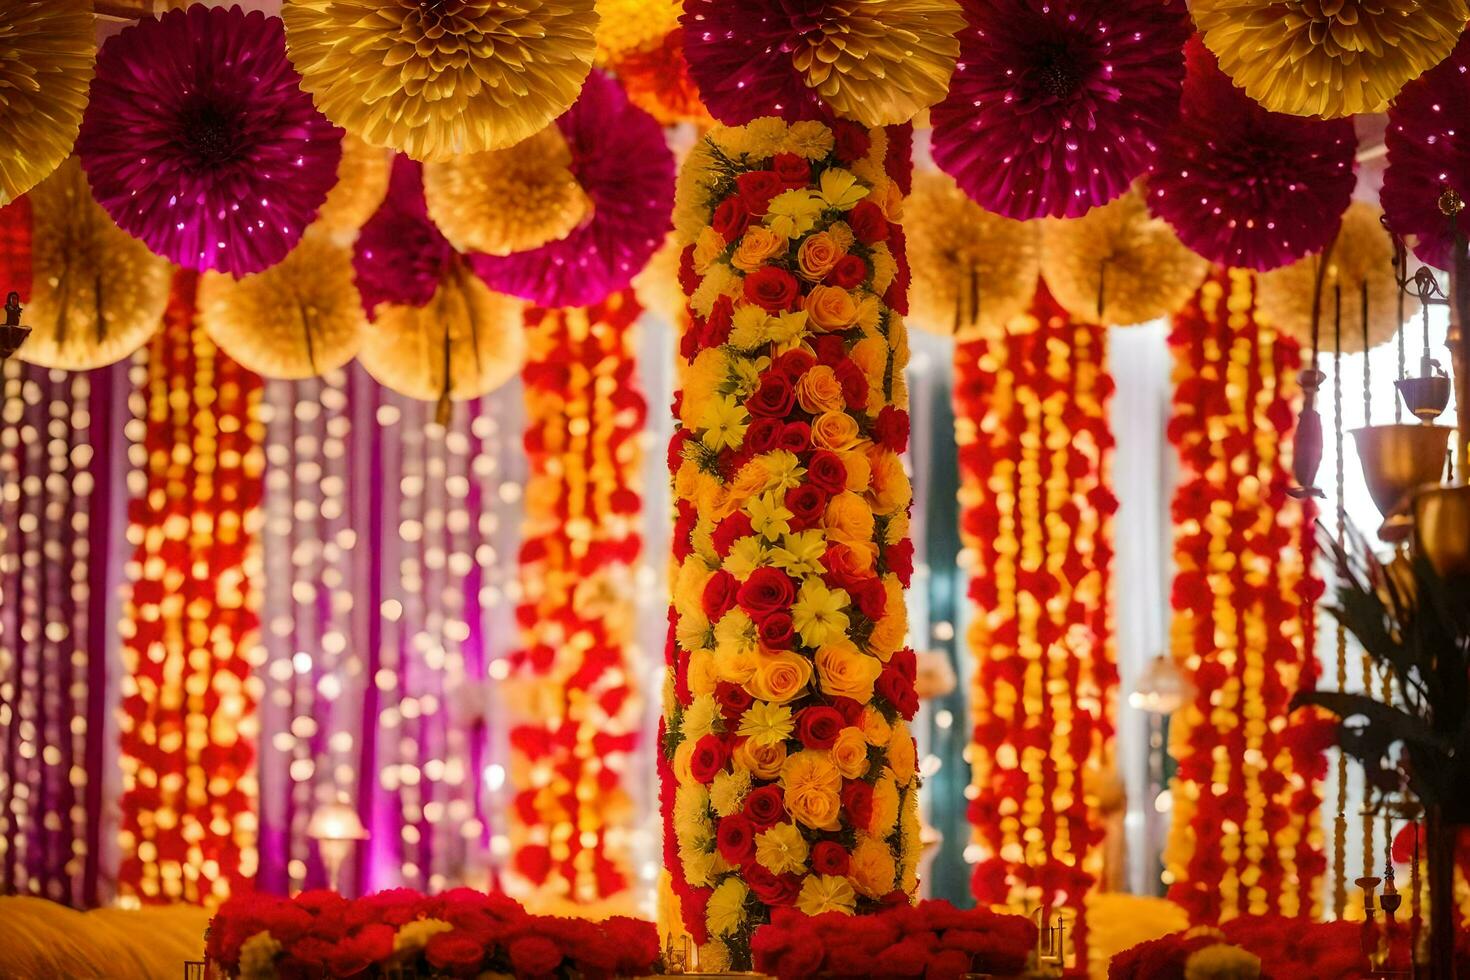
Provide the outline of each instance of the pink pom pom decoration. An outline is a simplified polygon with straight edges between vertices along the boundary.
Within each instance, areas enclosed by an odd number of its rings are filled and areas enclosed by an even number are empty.
[[[932,109],[934,161],[978,204],[995,213],[1022,220],[1040,217],[1074,217],[1120,196],[1148,166],[1159,141],[1178,115],[1184,72],[1182,48],[1193,30],[1183,0],[964,0],[968,24],[961,37],[961,55],[947,98]]]
[[[354,247],[353,266],[363,306],[370,320],[375,319],[378,307],[383,304],[422,307],[430,302],[452,264],[458,259],[457,253],[428,215],[422,180],[422,165],[400,153],[393,161],[388,193],[383,203],[361,230]]]
[[[287,59],[281,21],[257,12],[195,6],[127,27],[103,46],[76,148],[96,199],[119,226],[159,254],[188,269],[224,271],[237,277],[264,270],[282,260],[299,240],[337,179],[343,134],[317,111]]]

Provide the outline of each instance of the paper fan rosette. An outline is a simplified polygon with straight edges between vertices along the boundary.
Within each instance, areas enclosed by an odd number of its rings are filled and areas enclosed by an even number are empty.
[[[1347,209],[1355,183],[1354,164],[1356,140],[1352,121],[1311,119],[1271,112],[1256,104],[1219,71],[1212,54],[1195,39],[1186,46],[1187,72],[1179,120],[1160,144],[1147,180],[1151,212],[1165,219],[1187,246],[1214,263],[1262,271],[1277,268],[1324,247],[1336,235],[1339,217]]]
[[[593,0],[285,0],[282,8],[291,60],[322,111],[337,124],[375,145],[394,148],[424,162],[507,147],[533,135],[563,112],[577,97],[594,59],[596,16]]]
[[[1151,215],[1140,187],[1076,219],[1045,222],[1042,233],[1042,274],[1053,297],[1070,315],[1084,321],[1115,325],[1133,325],[1172,315],[1192,297],[1209,271],[1209,263],[1182,244],[1166,222]]]
[[[492,289],[548,307],[593,305],[627,286],[663,242],[673,207],[675,165],[660,126],[653,118],[629,102],[616,82],[601,73],[592,73],[576,105],[556,122],[571,151],[573,175],[592,203],[589,217],[562,239],[531,250],[502,257],[486,255],[471,255],[472,266]]]
[[[1391,340],[1400,328],[1398,287],[1395,275],[1393,241],[1381,222],[1382,210],[1371,204],[1355,200],[1344,215],[1337,237],[1325,253],[1326,269],[1321,271],[1322,255],[1311,255],[1289,265],[1257,277],[1257,308],[1263,320],[1307,346],[1311,343],[1313,299],[1321,273],[1320,341],[1323,352],[1334,349],[1333,326],[1340,294],[1341,351],[1354,354],[1365,349],[1362,298],[1365,286],[1368,300],[1367,345],[1370,349]],[[1403,308],[1406,319],[1418,311],[1420,302],[1410,294],[1405,295]]]
[[[441,282],[459,260],[454,248],[428,216],[422,181],[422,165],[406,156],[398,155],[393,162],[387,196],[378,210],[361,229],[354,247],[353,260],[356,279],[364,310],[370,320],[376,319],[376,310],[385,304],[420,308],[431,301]]]
[[[381,205],[387,195],[393,154],[382,148],[373,146],[350,134],[344,137],[336,181],[311,228],[327,232],[337,240],[350,242]]]
[[[153,254],[146,246],[119,229],[93,199],[80,164],[72,157],[25,197],[31,215],[30,248],[31,284],[25,323],[34,330],[16,356],[23,361],[50,368],[77,371],[102,367],[124,359],[146,343],[159,328],[169,296],[173,272],[167,261]]]
[[[195,6],[130,26],[104,44],[76,149],[97,200],[121,228],[185,269],[225,271],[237,277],[268,268],[288,255],[328,197],[341,159],[341,133],[316,111],[286,59],[280,21],[257,12]]]
[[[909,323],[934,334],[966,336],[1002,328],[1007,322],[1027,309],[1034,295],[1040,271],[1040,230],[1037,224],[1018,221],[984,210],[967,197],[946,174],[928,172],[915,175],[912,193],[905,203],[904,227],[911,275]]]
[[[0,206],[8,204],[52,173],[71,153],[85,109],[96,56],[95,23],[90,0],[13,0],[0,6]]]
[[[682,22],[690,71],[711,114],[725,125],[740,125],[772,113],[789,121],[825,118],[833,114],[871,126],[903,124],[945,96],[960,51],[956,35],[965,24],[959,0],[686,0]]]
[[[200,280],[197,303],[199,321],[214,342],[238,363],[263,377],[292,380],[317,376],[342,367],[355,357],[367,324],[355,284],[350,251],[324,234],[313,232],[282,262],[268,270],[238,280],[216,273],[207,273]]]
[[[1335,118],[1382,111],[1405,84],[1441,62],[1452,51],[1470,16],[1465,0],[1193,0],[1190,8],[1205,45],[1217,56],[1221,70],[1265,109],[1296,115]]]
[[[1390,108],[1385,139],[1389,156],[1380,198],[1394,232],[1414,242],[1414,253],[1420,260],[1447,270],[1453,250],[1449,225],[1438,200],[1446,190],[1455,190],[1463,201],[1470,201],[1470,34],[1464,36],[1446,61],[1406,86]],[[1462,212],[1458,218],[1460,234],[1470,231],[1470,213]]]
[[[1185,68],[1181,50],[1192,30],[1184,0],[966,0],[967,27],[961,36],[961,57],[947,98],[932,110],[934,159],[981,207],[1020,220],[1043,216],[1074,217],[1123,194],[1148,165],[1158,143],[1178,115]]]

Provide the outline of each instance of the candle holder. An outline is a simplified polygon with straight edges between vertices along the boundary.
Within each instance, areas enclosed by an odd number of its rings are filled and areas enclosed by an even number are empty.
[[[4,308],[5,322],[0,325],[0,363],[14,355],[30,334],[32,329],[21,324],[22,309],[18,292],[9,292]]]

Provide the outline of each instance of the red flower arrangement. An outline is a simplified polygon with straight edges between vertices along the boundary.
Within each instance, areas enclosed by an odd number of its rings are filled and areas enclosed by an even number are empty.
[[[391,967],[403,978],[475,977],[485,973],[511,974],[518,978],[538,978],[569,974],[591,979],[650,974],[659,958],[658,936],[652,923],[618,916],[600,922],[532,915],[511,898],[461,888],[432,897],[402,888],[352,900],[328,891],[307,891],[291,899],[259,895],[242,896],[225,903],[211,921],[206,937],[206,957],[229,977],[351,977]]]

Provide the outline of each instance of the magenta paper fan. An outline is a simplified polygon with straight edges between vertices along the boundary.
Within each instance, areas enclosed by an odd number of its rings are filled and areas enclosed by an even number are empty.
[[[355,243],[353,260],[355,276],[364,309],[371,320],[375,319],[378,306],[384,304],[422,307],[431,301],[457,253],[428,215],[422,179],[422,165],[402,153],[394,159],[388,191],[383,203],[363,227]]]
[[[1161,142],[1147,181],[1150,211],[1168,222],[1185,245],[1213,263],[1262,271],[1280,267],[1325,247],[1334,239],[1355,185],[1354,162],[1356,140],[1352,119],[1324,120],[1270,112],[1253,101],[1218,69],[1214,56],[1195,38],[1186,47],[1187,72],[1179,121]]]
[[[686,62],[706,107],[715,118],[726,125],[742,125],[760,117],[775,115],[790,121],[830,118],[832,114],[793,64],[792,51],[806,29],[798,21],[802,4],[788,0],[685,0],[681,23],[684,29]]]
[[[1158,143],[1178,115],[1184,72],[1182,48],[1193,29],[1183,0],[965,0],[967,26],[961,37],[961,56],[947,98],[931,110],[933,159],[974,201],[992,212],[1023,220],[1039,217],[1076,217],[1123,194],[1148,166]]]
[[[76,149],[98,202],[119,226],[157,253],[188,269],[224,271],[238,277],[276,265],[291,251],[336,182],[343,133],[317,111],[287,59],[282,22],[256,11],[195,6],[131,25],[103,45]]]
[[[526,299],[544,307],[589,306],[626,287],[659,247],[671,225],[674,191],[675,163],[659,124],[647,113],[630,103],[617,82],[595,70],[590,76],[576,104],[556,121],[572,153],[571,171],[593,203],[592,215],[565,238],[534,249],[504,257],[471,255],[472,268],[493,290]]]
[[[1400,236],[1417,238],[1414,251],[1418,259],[1442,269],[1449,268],[1452,244],[1448,222],[1437,203],[1445,190],[1456,190],[1463,200],[1470,201],[1470,34],[1465,34],[1447,60],[1404,87],[1390,106],[1385,140],[1388,152],[1388,165],[1384,175],[1381,202],[1391,228]],[[1462,213],[1458,220],[1461,233],[1470,230],[1470,213]]]

